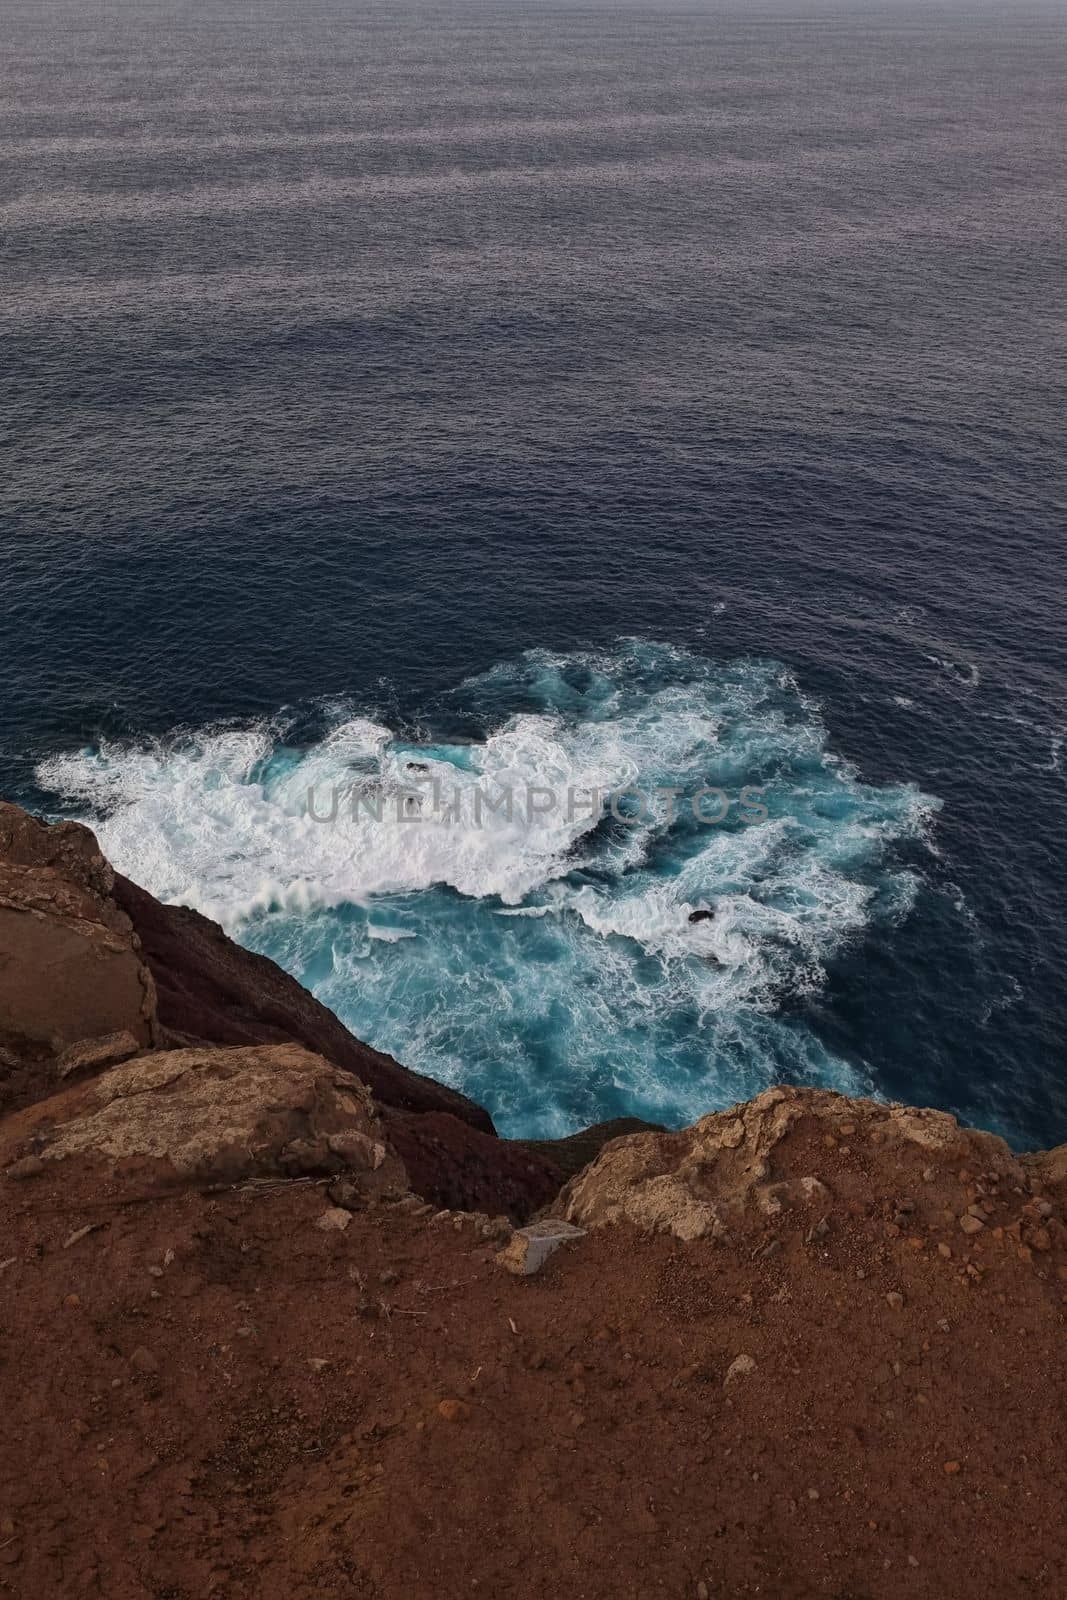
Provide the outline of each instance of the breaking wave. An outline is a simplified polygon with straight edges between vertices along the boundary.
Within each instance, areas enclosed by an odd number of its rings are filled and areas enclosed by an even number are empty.
[[[37,781],[92,822],[112,862],[163,899],[193,905],[298,976],[361,1037],[481,1100],[507,1134],[551,1137],[623,1112],[676,1124],[788,1076],[854,1092],[872,1089],[863,1061],[842,1061],[825,1048],[803,1015],[846,943],[900,920],[911,908],[932,800],[909,785],[873,788],[829,748],[819,711],[780,664],[746,659],[723,665],[671,647],[630,640],[611,653],[563,656],[537,651],[466,682],[417,735],[334,705],[312,738],[296,736],[297,718],[179,733],[163,741],[105,742],[43,762]],[[721,790],[728,803],[724,819],[712,824],[690,802],[700,789]],[[654,799],[599,812],[581,797],[629,790]],[[743,790],[758,791],[759,809],[737,803]]]

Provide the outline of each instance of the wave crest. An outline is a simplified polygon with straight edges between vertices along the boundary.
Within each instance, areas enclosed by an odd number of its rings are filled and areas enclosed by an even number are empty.
[[[715,663],[666,646],[629,640],[615,652],[564,657],[536,651],[463,684],[451,708],[483,731],[468,742],[405,738],[350,708],[338,710],[313,744],[290,743],[281,721],[180,733],[165,742],[103,743],[41,763],[38,782],[86,812],[112,862],[163,899],[193,905],[298,974],[363,1037],[484,1100],[507,1131],[554,1133],[625,1110],[677,1122],[790,1074],[847,1088],[867,1087],[861,1063],[836,1062],[789,1012],[790,1004],[820,988],[833,955],[880,917],[888,924],[906,914],[919,881],[897,858],[906,841],[921,841],[936,803],[909,785],[872,788],[830,750],[819,712],[778,662]],[[653,811],[633,826],[576,811],[476,813],[476,793],[543,788],[611,791],[633,785],[644,789],[759,786],[767,820],[747,823],[734,807],[720,826],[701,825],[683,802],[671,818]],[[429,796],[435,779],[450,801],[451,819],[402,817],[413,787]],[[344,799],[335,822],[316,822],[307,810],[309,789],[326,815],[335,789]],[[713,919],[689,923],[698,908],[715,909]]]

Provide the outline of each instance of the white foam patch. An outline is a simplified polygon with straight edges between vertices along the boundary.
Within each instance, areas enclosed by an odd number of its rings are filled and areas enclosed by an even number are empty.
[[[214,728],[138,745],[106,743],[42,763],[37,780],[83,810],[114,865],[163,899],[193,905],[295,972],[364,1039],[487,1102],[505,1132],[559,1134],[627,1108],[678,1122],[786,1075],[853,1090],[870,1088],[861,1069],[833,1060],[806,1029],[779,1019],[781,996],[818,992],[832,957],[880,916],[891,922],[908,914],[920,880],[890,861],[899,840],[924,838],[935,803],[908,786],[874,790],[829,750],[818,710],[775,663],[734,663],[724,669],[663,648],[634,646],[617,655],[530,658],[521,676],[503,667],[463,688],[472,703],[502,708],[490,732],[465,748],[399,739],[383,724],[336,709],[328,733],[306,750],[287,746],[280,723]],[[701,827],[686,810],[687,797],[706,783],[736,793],[758,783],[767,819]],[[632,826],[600,824],[584,802],[590,791],[682,789],[673,821],[657,801]],[[480,806],[511,791],[511,811]],[[714,909],[713,919],[689,922],[698,909]]]
[[[366,903],[371,897],[446,884],[476,899],[495,895],[511,905],[565,871],[571,847],[595,825],[588,796],[636,784],[649,763],[685,764],[695,744],[709,735],[696,710],[679,708],[669,692],[638,715],[573,727],[550,715],[517,715],[473,750],[471,771],[407,745],[395,748],[390,731],[361,717],[343,722],[308,752],[279,750],[271,725],[217,730],[140,748],[109,743],[44,761],[36,771],[40,784],[90,808],[102,847],[116,865],[162,899],[191,905],[230,928],[261,911]],[[654,822],[627,829],[615,853],[619,864],[639,859]]]

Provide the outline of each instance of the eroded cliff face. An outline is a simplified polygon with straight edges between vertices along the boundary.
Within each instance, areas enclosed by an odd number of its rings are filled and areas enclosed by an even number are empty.
[[[90,1049],[100,1064],[160,1043],[155,986],[130,921],[112,898],[114,876],[90,832],[72,823],[48,828],[17,808],[0,803],[0,1111],[45,1094],[74,1064],[78,1048]]]
[[[1060,1172],[1058,1157],[1031,1158],[1024,1166],[1000,1137],[963,1127],[949,1113],[844,1097],[827,1091],[782,1086],[769,1089],[750,1102],[706,1117],[678,1133],[644,1133],[608,1143],[596,1159],[565,1186],[552,1211],[586,1228],[624,1223],[686,1241],[706,1237],[722,1241],[759,1229],[818,1217],[837,1206],[858,1212],[885,1205],[896,1208],[901,1225],[928,1227],[946,1220],[946,1207],[958,1206],[965,1232],[980,1233],[988,1220],[978,1201],[983,1194],[1029,1196],[1031,1178]]]
[[[192,910],[165,905],[112,871],[90,830],[72,822],[47,826],[13,805],[0,803],[0,1115],[46,1100],[64,1086],[134,1057],[128,1076],[147,1073],[144,1055],[208,1046],[233,1052],[225,1073],[272,1060],[269,1051],[240,1053],[240,1047],[298,1045],[367,1087],[414,1191],[435,1205],[529,1216],[556,1194],[563,1177],[548,1153],[498,1139],[488,1113],[460,1094],[410,1070],[351,1036],[335,1016],[274,963],[237,945],[217,926]]]
[[[163,1117],[159,1143],[177,1139],[181,1119],[226,1118],[239,1099],[251,1120],[242,1137],[250,1156],[243,1175],[287,1170],[279,1152],[295,1135],[303,1093],[320,1080],[372,1107],[380,1136],[411,1192],[439,1208],[527,1219],[544,1211],[586,1228],[622,1223],[682,1239],[722,1238],[782,1214],[813,1215],[830,1200],[861,1208],[907,1186],[913,1211],[928,1217],[934,1199],[929,1174],[954,1169],[986,1174],[985,1182],[1025,1194],[1033,1183],[1055,1188],[1067,1180],[1067,1148],[1017,1160],[999,1138],[960,1126],[946,1113],[851,1100],[824,1091],[780,1088],[674,1133],[629,1122],[602,1125],[556,1143],[500,1140],[485,1109],[355,1039],[331,1012],[274,963],[235,944],[219,927],[192,910],[162,904],[111,869],[90,830],[75,823],[46,824],[0,801],[0,1109],[6,1146],[19,1141],[32,1156],[43,1148],[43,1129],[86,1114],[93,1097],[110,1097],[111,1109],[89,1127]]]

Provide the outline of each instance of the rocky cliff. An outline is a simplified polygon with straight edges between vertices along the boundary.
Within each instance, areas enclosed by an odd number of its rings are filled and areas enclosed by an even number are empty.
[[[496,1207],[517,1218],[528,1215],[557,1192],[562,1176],[548,1153],[497,1139],[489,1114],[463,1096],[410,1070],[353,1038],[333,1014],[272,962],[239,947],[217,926],[190,909],[164,905],[110,869],[89,830],[71,822],[48,827],[14,806],[0,805],[0,1113],[44,1100],[62,1083],[105,1070],[115,1062],[151,1051],[210,1045],[218,1047],[299,1044],[365,1084],[374,1096],[392,1147],[403,1156],[415,1191],[438,1206]]]
[[[483,1110],[353,1039],[335,1017],[270,962],[242,950],[196,913],[162,905],[112,872],[88,830],[0,806],[0,1382],[6,1433],[0,1464],[0,1593],[147,1597],[534,1596],[937,1596],[1067,1594],[1062,1487],[1067,1391],[1062,1356],[1067,1289],[1067,1149],[1023,1157],[947,1115],[783,1086],[677,1132],[619,1123],[548,1146],[499,1140]]]

